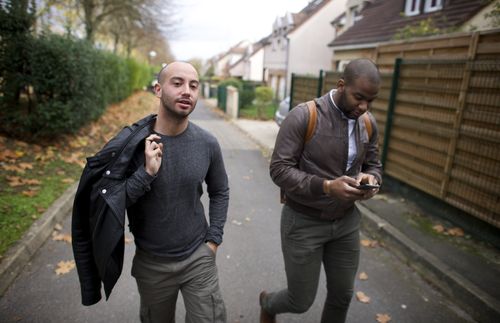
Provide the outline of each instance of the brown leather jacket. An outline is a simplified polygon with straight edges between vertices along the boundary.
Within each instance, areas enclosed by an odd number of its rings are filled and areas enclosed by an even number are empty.
[[[365,124],[360,117],[356,122],[355,131],[357,150],[357,155],[350,169],[346,171],[348,156],[348,123],[339,110],[334,107],[328,93],[315,100],[317,107],[317,121],[314,134],[310,141],[304,144],[309,116],[307,105],[303,103],[292,109],[282,124],[277,137],[270,166],[270,172],[272,180],[285,191],[287,205],[299,212],[324,219],[335,219],[351,212],[354,206],[354,202],[344,202],[328,196],[323,191],[323,180],[334,179],[344,175],[356,177],[361,171],[375,176],[380,184],[382,183],[382,167],[378,154],[378,129],[374,117],[369,113],[372,126],[372,135],[369,139]]]

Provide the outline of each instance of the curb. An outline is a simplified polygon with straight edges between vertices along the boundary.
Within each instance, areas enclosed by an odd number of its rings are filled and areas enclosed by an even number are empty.
[[[78,186],[78,181],[68,188],[42,215],[39,219],[34,222],[30,228],[22,237],[19,241],[7,250],[0,265],[0,296],[2,296],[24,267],[52,233],[56,224],[62,221],[67,214],[71,211],[75,194]]]
[[[487,294],[432,254],[422,248],[389,223],[381,218],[371,211],[362,202],[356,204],[363,216],[362,226],[363,231],[382,239],[386,245],[390,247],[393,252],[408,265],[418,272],[450,298],[456,300],[458,304],[469,311],[474,318],[482,322],[498,322],[500,315],[500,301]]]

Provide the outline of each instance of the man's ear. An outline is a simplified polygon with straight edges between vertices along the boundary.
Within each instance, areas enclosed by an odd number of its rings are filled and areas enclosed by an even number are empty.
[[[156,97],[160,98],[162,93],[162,89],[159,83],[157,81],[154,86],[154,90]]]
[[[343,80],[342,78],[337,81],[337,91],[343,92],[345,87],[345,83],[344,78]]]

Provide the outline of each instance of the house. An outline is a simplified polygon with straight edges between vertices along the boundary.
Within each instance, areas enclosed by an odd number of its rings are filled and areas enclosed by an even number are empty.
[[[344,11],[346,0],[313,0],[298,13],[287,13],[281,17],[277,17],[273,25],[273,29],[264,48],[264,79],[274,90],[276,99],[283,99],[290,91],[291,73],[308,74],[317,74],[321,70],[331,69],[331,50],[327,47],[328,38],[335,34],[330,22]]]
[[[233,77],[248,81],[263,82],[263,73],[264,51],[264,45],[267,41],[267,38],[264,38],[248,47],[245,55],[239,60],[235,63],[229,67],[229,75]]]
[[[355,58],[367,58],[375,60],[377,53],[376,49],[380,44],[397,39],[403,39],[425,34],[425,30],[436,33],[460,31],[482,30],[491,28],[484,15],[492,9],[495,1],[472,0],[348,0],[346,6],[346,15],[331,22],[337,33],[337,37],[327,45],[333,50],[333,69],[342,71],[346,63]]]
[[[251,42],[247,41],[248,40],[243,40],[238,43],[230,48],[227,52],[221,54],[212,59],[212,64],[214,68],[214,75],[222,77],[229,77],[230,75],[229,70],[230,66],[234,65],[238,61],[243,58],[246,54],[249,46],[251,46]]]

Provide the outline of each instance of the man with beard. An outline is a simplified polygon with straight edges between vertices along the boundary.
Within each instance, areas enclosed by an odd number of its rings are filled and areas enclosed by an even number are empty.
[[[378,132],[375,119],[368,111],[373,100],[377,97],[380,86],[380,77],[378,69],[374,63],[366,59],[357,59],[347,64],[343,77],[336,83],[338,88],[313,101],[317,117],[312,137],[306,141],[310,118],[314,116],[313,110],[306,104],[301,104],[292,110],[283,123],[278,134],[270,166],[270,173],[273,180],[284,192],[285,200],[281,216],[281,239],[287,279],[287,288],[274,292],[261,292],[259,299],[261,307],[260,322],[275,322],[276,313],[302,313],[308,310],[315,298],[322,262],[325,269],[327,284],[327,297],[324,305],[321,323],[345,322],[353,291],[353,286],[359,260],[359,230],[360,214],[355,205],[354,201],[372,198],[379,188],[362,188],[362,184],[380,185],[382,180],[381,164],[378,155]]]
[[[150,136],[146,138],[144,151],[140,152],[134,159],[132,168],[137,169],[132,176],[133,180],[127,188],[128,217],[137,248],[133,263],[132,274],[136,279],[140,296],[140,316],[142,322],[174,322],[178,291],[182,293],[186,310],[186,322],[226,322],[225,308],[220,291],[215,259],[217,248],[222,242],[223,230],[227,214],[229,194],[228,181],[219,144],[214,136],[189,121],[188,117],[197,103],[199,88],[198,74],[192,65],[184,62],[173,62],[160,71],[154,90],[159,100],[158,114]],[[210,201],[209,210],[210,225],[208,225],[200,198],[203,192],[202,184],[205,180]]]

